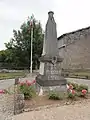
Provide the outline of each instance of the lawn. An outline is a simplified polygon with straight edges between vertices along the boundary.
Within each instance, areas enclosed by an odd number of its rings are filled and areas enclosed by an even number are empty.
[[[85,71],[87,72],[83,71],[85,72],[73,72],[69,74],[70,77],[79,78],[83,78],[90,79],[90,71]]]
[[[90,70],[85,70],[81,69],[83,70],[79,69],[81,70],[65,70],[61,73],[66,77],[77,78],[90,79]]]
[[[20,77],[25,77],[26,73],[24,72],[11,72],[9,73],[0,73],[0,80],[5,79],[10,79]]]

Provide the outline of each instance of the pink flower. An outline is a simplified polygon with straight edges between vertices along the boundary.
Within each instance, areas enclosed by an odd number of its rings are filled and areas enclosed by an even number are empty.
[[[36,80],[33,80],[32,83],[36,83]]]
[[[34,81],[31,81],[31,85],[32,84],[36,83],[36,80],[32,80]]]
[[[26,84],[28,81],[29,80],[26,80]]]
[[[20,82],[20,84],[22,87],[25,83],[24,82]]]
[[[5,92],[5,91],[1,89],[0,92],[0,94],[4,94]]]
[[[31,82],[27,80],[26,81],[26,85],[29,86],[31,85]]]
[[[27,85],[30,86],[31,84],[30,80],[29,82],[28,80]]]
[[[75,90],[72,90],[71,93],[74,94],[76,93]]]
[[[87,92],[87,90],[83,89],[82,91],[82,95],[83,93],[85,95]]]

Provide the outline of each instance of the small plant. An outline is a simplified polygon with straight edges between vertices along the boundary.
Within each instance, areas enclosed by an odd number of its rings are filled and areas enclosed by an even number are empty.
[[[2,89],[0,89],[0,94],[4,94],[6,92]]]
[[[78,89],[78,84],[76,83],[72,83],[73,89],[76,90]]]
[[[74,92],[69,92],[68,94],[68,98],[73,99],[75,99],[76,95],[76,93]],[[73,89],[72,91],[74,91]]]
[[[72,85],[74,90],[77,90],[78,88],[78,84],[76,83],[68,82],[69,87],[71,85]]]
[[[19,88],[20,92],[24,94],[24,98],[26,99],[30,99],[37,94],[36,93],[36,92],[32,83],[32,82],[26,81],[27,82],[22,82],[19,84]],[[35,82],[36,81],[33,82],[34,84]]]
[[[67,85],[68,98],[72,98],[73,99],[77,97],[75,96],[82,97],[86,97],[88,90],[88,86],[86,85],[82,85],[84,84],[78,85],[79,84],[69,82]]]
[[[11,94],[11,92],[10,91],[5,89],[4,92],[6,94]]]
[[[62,95],[64,94],[61,94],[58,92],[53,91],[49,93],[49,99],[56,100],[62,100],[64,96]]]
[[[67,92],[71,92],[69,91],[73,90],[73,88],[72,84],[67,84]]]
[[[88,93],[88,86],[86,85],[80,84],[82,85],[78,85],[78,90],[77,88],[78,91],[87,90]]]
[[[86,97],[87,93],[87,90],[83,90],[80,92],[78,92],[77,96],[80,97]]]

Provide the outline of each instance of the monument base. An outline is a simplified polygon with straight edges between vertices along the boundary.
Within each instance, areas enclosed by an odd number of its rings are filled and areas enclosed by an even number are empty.
[[[46,75],[39,75],[41,74],[37,75],[36,80],[36,81],[39,85],[44,87],[47,86],[62,86],[67,84],[67,81],[64,77],[60,76],[59,75],[59,79],[55,79],[54,81],[54,79],[50,80],[48,78]]]
[[[36,83],[36,89],[39,96],[41,96],[45,94],[46,93],[50,92],[50,91],[63,92],[67,92],[67,88],[66,85],[56,86],[40,86],[40,85]]]
[[[52,91],[56,91],[60,92],[58,91],[62,92],[66,92],[67,90],[66,83],[67,85],[67,80],[65,79],[61,76],[59,80],[48,80],[46,76],[45,75],[41,75],[39,74],[36,78],[36,86],[37,92],[41,95],[43,95],[45,91],[46,92]]]

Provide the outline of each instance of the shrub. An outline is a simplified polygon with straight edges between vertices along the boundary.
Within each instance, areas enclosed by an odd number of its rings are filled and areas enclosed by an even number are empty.
[[[78,84],[76,83],[68,82],[68,85],[72,85],[73,87],[73,89],[77,90],[78,88]]]
[[[49,99],[56,100],[62,100],[64,96],[62,95],[64,94],[61,94],[58,92],[53,91],[49,93]]]
[[[80,92],[78,92],[77,96],[80,97],[86,97],[87,93],[87,90],[83,90]]]
[[[20,83],[20,84],[19,88],[20,92],[24,94],[24,98],[26,99],[30,99],[37,94],[36,93],[36,92],[33,85],[30,85],[32,84],[28,81],[24,82]]]
[[[75,90],[70,90],[69,92],[68,90],[67,96],[68,94],[68,98],[72,99],[76,99],[75,98],[77,94]]]
[[[75,99],[76,96],[77,95],[70,92],[68,94],[68,98],[73,99]]]
[[[82,85],[78,85],[78,89],[76,90],[80,91],[85,90],[83,89],[87,90],[88,93],[88,86],[86,85],[80,84]]]
[[[71,83],[73,87],[73,89],[77,90],[78,88],[78,84],[76,83]]]

